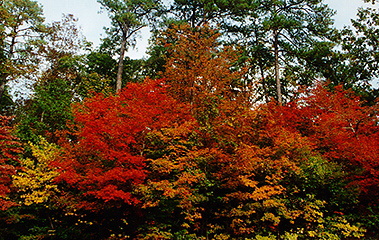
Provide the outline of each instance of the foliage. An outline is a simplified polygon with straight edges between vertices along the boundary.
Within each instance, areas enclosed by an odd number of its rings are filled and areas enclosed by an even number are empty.
[[[111,17],[113,38],[105,38],[100,48],[93,51],[78,30],[73,15],[64,16],[62,21],[41,27],[39,7],[30,0],[0,4],[0,21],[12,20],[11,4],[32,4],[25,11],[35,11],[34,21],[23,23],[29,34],[36,34],[35,41],[13,46],[37,55],[31,58],[19,54],[7,55],[10,40],[20,38],[19,25],[15,24],[16,35],[11,34],[10,22],[0,26],[0,72],[5,80],[28,73],[34,74],[37,80],[32,97],[23,103],[14,118],[0,116],[0,239],[353,239],[377,239],[378,235],[379,129],[377,116],[378,104],[374,98],[364,99],[371,93],[359,83],[376,77],[376,11],[361,9],[353,30],[345,29],[340,35],[342,42],[333,42],[327,39],[334,31],[330,27],[332,11],[320,1],[252,1],[244,0],[184,1],[174,0],[163,10],[160,1],[143,1],[99,0]],[[123,55],[138,30],[152,21],[165,23],[165,31],[155,35],[154,55],[149,61],[128,59]],[[275,95],[272,80],[281,80],[275,84],[289,83],[284,88],[288,102],[280,100],[280,90]],[[38,59],[47,67],[40,72],[33,70],[32,59]],[[319,73],[331,78],[330,82],[315,83],[314,78]],[[126,85],[121,89],[120,72]],[[116,91],[109,89],[115,81],[117,86]],[[211,29],[218,22],[220,30]],[[13,136],[14,126],[19,139]],[[276,95],[279,101],[269,100]]]
[[[12,175],[15,174],[18,163],[18,154],[22,152],[21,144],[17,140],[12,134],[12,130],[9,124],[10,118],[8,117],[0,116],[0,178],[0,203],[1,207],[0,210],[4,211],[8,208],[17,204],[11,200],[8,195],[12,192],[13,188],[11,178]]]
[[[6,224],[2,225],[2,229],[8,229],[2,234],[3,239],[44,239],[53,236],[55,232],[55,225],[59,214],[54,215],[55,203],[57,191],[57,185],[53,183],[54,178],[59,174],[50,164],[58,155],[59,151],[56,145],[48,143],[45,139],[41,138],[39,144],[30,144],[32,154],[31,158],[20,158],[18,170],[12,177],[12,182],[16,192],[11,197],[18,203],[18,207],[12,207],[2,215],[7,217]]]
[[[154,12],[160,7],[160,1],[154,0],[134,0],[130,1],[120,0],[97,0],[107,12],[110,18],[112,27],[107,29],[108,38],[102,40],[114,50],[116,48],[118,52],[119,50],[117,75],[115,91],[119,92],[122,86],[122,77],[124,70],[124,63],[125,53],[129,46],[134,46],[135,36],[139,30],[148,25],[148,23],[153,21],[154,17]],[[118,45],[121,48],[118,50]]]
[[[336,87],[333,91],[329,91],[321,86],[317,86],[310,97],[301,99],[278,112],[275,116],[279,119],[283,120],[282,124],[286,124],[299,131],[307,137],[311,138],[317,149],[328,159],[342,163],[352,171],[358,166],[362,170],[356,172],[357,176],[356,181],[361,183],[363,189],[372,183],[373,188],[376,184],[376,170],[377,166],[376,162],[377,150],[377,120],[376,115],[377,109],[377,105],[371,106],[366,105],[351,91],[345,91],[340,87]],[[374,190],[371,194],[375,194],[375,190]]]
[[[55,136],[56,131],[62,130],[66,129],[66,122],[72,119],[71,107],[72,93],[66,81],[59,79],[53,80],[43,85],[36,87],[35,97],[27,102],[24,107],[24,112],[19,124],[17,133],[19,137],[25,141],[30,141],[37,144],[40,141],[39,136],[44,136],[50,140],[57,140]]]
[[[50,164],[58,157],[59,151],[57,146],[46,141],[45,139],[41,138],[39,145],[30,144],[31,149],[34,159],[20,159],[20,163],[21,171],[18,171],[16,175],[13,176],[13,184],[18,190],[23,203],[23,204],[27,205],[47,203],[50,198],[55,195],[58,186],[52,182],[58,175],[58,171],[53,168]]]
[[[0,8],[0,60],[0,103],[3,105],[5,90],[6,84],[13,80],[17,80],[21,78],[27,78],[35,72],[38,65],[35,48],[36,44],[41,38],[41,34],[47,30],[43,25],[42,9],[36,1],[28,0],[19,1],[17,0],[8,0],[6,1],[1,1]]]
[[[188,236],[232,239],[244,237],[251,238],[267,235],[266,231],[277,236],[289,236],[303,238],[332,238],[339,239],[350,236],[361,237],[364,231],[359,225],[352,224],[339,213],[355,203],[356,193],[352,187],[342,191],[347,183],[346,176],[337,164],[327,162],[315,149],[311,139],[281,123],[279,116],[272,117],[264,111],[254,111],[247,107],[242,107],[236,98],[227,98],[223,91],[216,90],[228,88],[230,84],[217,74],[206,75],[209,65],[204,64],[202,69],[196,67],[201,56],[207,54],[205,50],[191,59],[191,55],[186,55],[186,50],[191,48],[191,44],[212,51],[210,43],[214,43],[215,38],[208,37],[206,42],[201,38],[189,37],[180,30],[184,40],[173,41],[172,56],[174,60],[166,68],[171,78],[173,95],[180,91],[177,98],[190,105],[199,125],[194,122],[177,127],[155,131],[150,134],[151,146],[147,145],[151,150],[147,153],[151,158],[149,166],[152,172],[148,175],[147,185],[140,185],[138,193],[142,194],[148,218],[147,225],[141,228],[140,238],[172,238],[179,234]],[[224,100],[212,105],[202,105],[202,100],[207,97],[206,93]],[[199,117],[196,109],[214,110],[212,117],[204,119]],[[195,83],[215,90],[210,91],[193,88]],[[205,75],[198,82],[194,80],[199,72]],[[280,112],[283,107],[277,106],[273,113]],[[188,91],[195,94],[193,98],[188,98]],[[180,44],[188,39],[189,44]],[[208,83],[202,85],[200,81]],[[206,63],[213,62],[208,59]]]
[[[165,71],[163,75],[167,80],[170,85],[170,91],[174,97],[190,104],[193,108],[197,115],[204,114],[203,118],[211,118],[215,107],[223,101],[230,101],[231,99],[246,100],[248,94],[248,87],[241,81],[244,71],[234,67],[238,59],[239,52],[232,48],[226,47],[224,49],[220,48],[218,41],[219,34],[207,26],[203,27],[192,28],[188,25],[177,25],[167,30],[161,40],[163,45],[167,48],[167,58],[165,66]]]
[[[341,37],[342,53],[346,63],[344,72],[339,77],[339,79],[333,79],[336,83],[346,86],[350,88],[354,88],[362,92],[367,92],[366,94],[377,96],[371,85],[373,84],[372,80],[378,77],[377,65],[379,57],[377,41],[378,43],[379,21],[379,12],[373,8],[362,8],[358,10],[357,19],[352,20],[352,28],[344,28],[341,32]]]
[[[78,19],[70,14],[63,16],[61,21],[54,22],[48,26],[49,33],[44,37],[44,41],[39,46],[39,52],[41,59],[47,66],[33,88],[39,88],[47,86],[52,82],[53,85],[56,79],[63,80],[72,93],[72,100],[78,101],[78,100],[88,96],[93,92],[110,92],[110,78],[113,77],[109,72],[110,64],[114,64],[114,59],[110,60],[98,54],[94,51],[89,52],[91,43],[87,42],[85,38],[82,34],[81,30],[77,24]],[[99,60],[102,62],[101,67],[97,66]],[[101,59],[97,60],[98,56]]]
[[[176,24],[188,24],[192,27],[199,27],[207,23],[212,25],[212,26],[230,19],[230,13],[234,10],[241,10],[245,8],[249,9],[250,7],[248,1],[222,1],[218,0],[206,1],[196,0],[188,1],[178,0],[174,0],[170,5],[166,7],[167,9],[161,13],[163,15],[162,19],[165,25]]]
[[[175,124],[183,114],[174,100],[164,94],[166,87],[161,82],[148,81],[143,84],[131,84],[116,96],[105,97],[98,95],[88,99],[82,104],[76,106],[74,114],[78,129],[75,134],[78,142],[76,145],[68,146],[67,156],[59,161],[61,174],[59,179],[68,183],[79,190],[90,199],[93,197],[106,205],[110,202],[125,204],[135,204],[140,201],[131,193],[133,186],[142,182],[146,176],[145,164],[142,155],[144,148],[144,136],[150,131],[160,126]],[[86,208],[102,209],[100,203],[86,205],[85,201],[79,205]]]
[[[48,26],[48,33],[43,42],[39,44],[39,53],[41,62],[47,66],[33,86],[34,93],[28,100],[23,102],[18,111],[18,135],[23,141],[38,144],[40,140],[38,136],[43,136],[49,141],[57,141],[56,132],[67,129],[65,124],[72,119],[71,107],[71,103],[79,100],[96,90],[101,91],[107,91],[105,84],[98,80],[98,75],[86,71],[85,66],[85,59],[80,54],[84,47],[86,42],[76,25],[77,19],[72,15],[64,15],[61,21],[55,22]]]
[[[302,1],[291,0],[283,1],[258,1],[245,11],[235,12],[233,21],[227,22],[225,27],[229,32],[235,36],[233,40],[245,48],[245,53],[248,57],[248,63],[250,67],[250,73],[254,79],[260,80],[260,89],[259,94],[263,95],[266,101],[271,97],[275,97],[280,102],[291,98],[291,89],[295,88],[300,85],[311,85],[313,81],[318,75],[318,71],[313,71],[312,66],[318,62],[322,62],[326,57],[327,52],[333,48],[334,42],[330,40],[334,34],[332,17],[334,13],[329,7],[320,0]],[[312,54],[312,62],[307,60],[308,54]],[[318,51],[316,54],[309,53]]]

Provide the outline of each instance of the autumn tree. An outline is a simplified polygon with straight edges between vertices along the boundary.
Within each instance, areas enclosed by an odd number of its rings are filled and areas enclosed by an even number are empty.
[[[19,165],[19,158],[22,152],[22,148],[17,138],[14,137],[13,133],[13,129],[10,124],[11,118],[2,116],[0,118],[0,207],[0,234],[2,239],[14,237],[12,227],[10,227],[11,223],[17,221],[17,215],[11,213],[14,207],[18,205],[18,201],[14,197],[14,195],[17,191],[12,183],[12,176],[15,175]]]
[[[21,168],[19,172],[13,176],[13,183],[21,194],[20,196],[23,201],[22,202],[26,205],[47,203],[57,190],[58,192],[57,185],[53,183],[53,179],[58,176],[57,170],[53,169],[50,163],[58,157],[59,153],[58,147],[53,144],[48,143],[45,139],[41,138],[39,145],[31,144],[32,155],[36,160],[28,158],[22,159],[20,161]]]
[[[162,44],[167,48],[167,58],[165,68],[163,75],[167,80],[170,85],[170,92],[178,99],[191,105],[196,114],[206,114],[205,118],[212,118],[212,107],[216,106],[224,101],[240,100],[245,101],[248,97],[250,88],[242,81],[243,70],[234,68],[239,56],[239,52],[231,47],[220,48],[218,41],[219,33],[206,26],[197,27],[193,28],[188,25],[178,25],[167,30],[162,40]]]
[[[377,210],[373,210],[371,206],[376,206],[377,180],[377,166],[376,162],[378,145],[377,138],[377,120],[376,116],[377,108],[376,104],[371,106],[361,99],[351,90],[343,90],[342,85],[330,90],[318,85],[309,96],[282,108],[274,108],[272,111],[275,121],[279,125],[288,126],[292,131],[296,131],[312,140],[314,145],[313,149],[321,154],[324,158],[333,163],[337,163],[342,165],[344,170],[348,172],[348,176],[349,186],[359,186],[359,199],[363,205],[354,206],[364,212],[371,212],[372,216],[377,214]],[[376,227],[370,224],[370,220],[365,220],[371,231],[375,231]]]
[[[243,91],[228,94],[233,83],[230,79],[241,80],[241,72],[231,71],[230,56],[217,51],[217,35],[205,28],[185,28],[181,25],[167,37],[168,54],[166,70],[166,81],[171,84],[170,93],[176,98],[189,105],[196,120],[182,125],[156,130],[149,133],[146,154],[149,158],[149,173],[146,184],[140,185],[137,189],[137,193],[142,194],[142,206],[148,213],[145,224],[140,227],[140,238],[156,238],[171,239],[179,236],[204,237],[226,239],[282,236],[306,238],[327,235],[337,239],[346,236],[362,236],[363,231],[359,226],[352,224],[338,214],[326,214],[330,209],[344,211],[332,204],[339,199],[339,193],[354,197],[354,192],[344,191],[324,196],[318,194],[319,191],[334,191],[344,185],[344,176],[338,165],[328,166],[327,162],[312,151],[312,141],[266,118],[257,110],[252,110]],[[223,73],[214,72],[214,69],[224,69]],[[237,85],[236,90],[244,89],[242,85]],[[335,177],[333,184],[328,182]],[[297,226],[303,230],[296,231]]]
[[[55,234],[57,220],[61,214],[57,212],[56,197],[58,190],[57,185],[52,181],[59,173],[49,164],[58,156],[59,150],[57,146],[49,143],[44,139],[41,138],[39,144],[29,144],[32,152],[31,157],[20,157],[18,162],[17,169],[11,176],[14,191],[11,197],[13,201],[17,202],[17,206],[13,207],[7,211],[1,213],[1,218],[5,223],[1,222],[1,239],[39,238],[45,238],[50,237]]]
[[[0,155],[0,190],[0,194],[1,212],[12,206],[17,204],[11,200],[8,195],[11,193],[13,187],[11,179],[13,174],[15,174],[18,163],[18,154],[20,154],[22,150],[21,145],[17,140],[12,134],[12,129],[9,125],[10,118],[2,116],[0,119],[0,144],[1,148]]]
[[[376,176],[375,172],[377,167],[374,160],[377,153],[377,148],[376,133],[377,135],[376,117],[377,105],[369,106],[362,100],[351,90],[343,90],[341,86],[337,87],[331,91],[319,86],[314,89],[309,97],[303,98],[296,102],[282,109],[282,117],[279,117],[279,111],[276,117],[282,121],[281,124],[287,124],[304,135],[312,139],[318,150],[326,157],[334,161],[343,162],[346,167],[358,166],[364,168],[357,180],[361,178],[364,183],[361,187],[370,186],[369,182],[373,181],[372,187],[375,187]],[[287,121],[293,121],[290,125]],[[283,114],[283,112],[288,112],[288,114]],[[292,120],[289,119],[291,115]]]
[[[225,45],[237,46],[244,50],[241,59],[240,66],[249,66],[249,74],[245,76],[245,81],[252,81],[259,80],[260,97],[267,100],[271,97],[276,96],[278,101],[282,102],[283,95],[290,96],[291,89],[295,88],[299,85],[308,85],[324,71],[319,66],[328,57],[333,48],[337,44],[333,38],[335,31],[332,26],[333,20],[333,11],[321,1],[253,1],[246,0],[230,1],[196,1],[174,1],[168,5],[167,16],[165,14],[166,27],[170,27],[173,23],[181,24],[185,23],[193,27],[198,27],[205,24],[219,28],[221,38]]]
[[[86,100],[74,108],[75,121],[76,125],[69,141],[63,145],[66,149],[64,157],[55,161],[60,173],[56,180],[65,187],[66,194],[62,196],[62,201],[66,202],[68,209],[77,209],[95,214],[102,220],[114,217],[119,224],[122,219],[130,223],[129,231],[133,227],[136,221],[129,215],[137,210],[141,200],[133,191],[138,185],[143,183],[148,173],[146,166],[146,160],[144,156],[146,149],[146,136],[155,129],[176,125],[188,118],[186,107],[180,104],[166,94],[167,87],[163,82],[148,80],[144,83],[128,84],[119,94],[106,97],[100,94]],[[114,231],[121,231],[118,225]]]
[[[247,108],[233,108],[229,105],[228,109],[218,108],[221,113],[212,123],[214,135],[208,133],[207,129],[201,128],[201,123],[189,122],[180,126],[156,130],[149,133],[148,138],[146,155],[149,159],[150,170],[146,184],[140,185],[137,192],[143,195],[142,204],[148,213],[145,225],[141,225],[140,237],[164,238],[168,239],[183,236],[234,239],[243,237],[252,238],[282,236],[304,238],[320,238],[326,235],[340,240],[347,236],[362,237],[365,230],[343,215],[350,212],[355,203],[357,194],[354,188],[346,187],[349,182],[342,166],[334,162],[330,162],[314,149],[313,139],[303,135],[285,124],[278,124],[279,118],[267,114],[265,109],[253,111]]]
[[[234,38],[234,30],[226,27],[228,22],[238,22],[240,19],[239,14],[246,13],[255,8],[258,5],[248,0],[226,1],[212,0],[214,1],[190,0],[174,0],[163,5],[162,10],[157,12],[159,24],[152,25],[153,28],[152,43],[148,52],[150,56],[146,64],[153,77],[157,75],[161,77],[160,72],[164,72],[165,58],[167,49],[161,43],[160,39],[165,31],[176,25],[187,25],[194,29],[203,27],[206,25],[212,28],[217,28],[218,33],[220,38],[219,41],[224,41],[225,45],[230,45],[229,37]]]

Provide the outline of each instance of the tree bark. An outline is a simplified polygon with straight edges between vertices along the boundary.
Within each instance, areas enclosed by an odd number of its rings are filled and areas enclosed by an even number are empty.
[[[116,93],[117,93],[121,90],[122,84],[122,77],[124,65],[124,58],[126,50],[127,39],[126,36],[123,36],[121,44],[120,55],[118,65],[117,77],[116,84]]]
[[[2,103],[3,97],[5,90],[5,86],[6,82],[5,79],[0,79],[0,104]]]
[[[281,85],[279,69],[279,53],[278,38],[279,34],[277,29],[275,29],[274,32],[274,46],[275,64],[275,74],[276,86],[277,98],[279,105],[282,105],[283,103],[281,89]]]

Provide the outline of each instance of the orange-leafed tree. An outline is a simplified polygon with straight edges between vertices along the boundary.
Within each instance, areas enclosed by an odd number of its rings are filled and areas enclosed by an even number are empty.
[[[9,125],[10,118],[8,117],[0,116],[0,210],[5,210],[12,206],[17,205],[9,198],[8,194],[12,192],[12,177],[16,172],[16,167],[18,164],[18,156],[22,151],[21,144],[17,140],[12,134],[12,129]]]
[[[167,49],[166,63],[163,75],[169,85],[169,92],[173,97],[190,106],[191,112],[198,122],[202,135],[203,141],[208,147],[212,145],[228,142],[230,136],[223,135],[234,128],[232,122],[244,117],[242,113],[251,107],[251,100],[254,95],[254,90],[252,84],[245,81],[246,68],[238,64],[241,53],[239,50],[232,47],[222,45],[219,39],[220,35],[217,30],[213,29],[206,25],[195,27],[191,27],[186,24],[173,26],[164,32],[161,42]]]
[[[198,112],[208,112],[212,109],[211,106],[214,106],[222,101],[235,99],[247,93],[248,88],[243,80],[245,69],[236,66],[241,53],[235,49],[226,46],[222,47],[218,39],[221,35],[215,30],[210,28],[209,26],[191,27],[187,24],[175,25],[168,29],[164,33],[160,43],[167,48],[167,52],[165,70],[163,74],[170,86],[170,90],[171,94],[182,101],[190,104],[194,108],[198,108]]]

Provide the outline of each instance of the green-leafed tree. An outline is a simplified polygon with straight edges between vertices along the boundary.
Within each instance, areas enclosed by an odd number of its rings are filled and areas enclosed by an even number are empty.
[[[118,63],[116,87],[116,92],[119,92],[122,86],[122,76],[124,71],[124,67],[125,54],[129,46],[134,46],[136,34],[143,28],[147,26],[150,21],[153,21],[153,12],[158,9],[160,5],[160,0],[97,0],[107,12],[111,20],[111,27],[107,29],[108,37],[104,40],[110,47],[118,52]]]
[[[334,84],[343,84],[347,89],[352,87],[359,91],[364,92],[372,97],[378,96],[378,93],[371,86],[373,80],[378,79],[379,75],[379,13],[378,9],[372,8],[360,8],[357,15],[357,19],[352,20],[352,28],[346,28],[342,30],[341,40],[342,50],[342,56],[344,61],[340,61],[345,64],[340,67],[344,70],[339,76],[339,79],[331,79]]]
[[[201,0],[173,0],[166,6],[164,10],[160,12],[162,19],[165,24],[162,26],[167,26],[173,23],[184,23],[188,24],[192,27],[198,27],[204,24],[210,25],[214,27],[222,23],[225,24],[232,19],[236,21],[235,17],[240,15],[245,14],[254,9],[260,4],[253,0],[211,0],[207,1]]]
[[[167,20],[166,24],[175,23],[186,23],[193,27],[200,26],[205,23],[209,23],[217,18],[219,20],[223,19],[221,18],[222,12],[218,5],[220,1],[214,0],[210,1],[194,0],[174,0],[170,6],[168,6],[165,12],[167,14],[165,19]]]
[[[91,90],[93,91],[106,93],[115,89],[110,87],[115,85],[117,76],[117,61],[113,58],[113,54],[105,49],[101,47],[100,48],[90,52],[86,57],[86,65],[87,67],[86,72],[90,79],[96,77],[100,80],[96,82],[91,81],[94,86]],[[149,69],[144,59],[132,59],[126,56],[123,61],[123,65],[122,82],[141,82],[148,75]]]
[[[71,15],[63,16],[62,21],[52,23],[48,28],[48,34],[44,37],[44,41],[39,46],[38,52],[41,60],[46,67],[41,74],[34,85],[34,92],[30,99],[24,102],[23,106],[19,108],[17,117],[18,121],[18,136],[24,141],[39,142],[39,135],[44,135],[50,142],[54,139],[53,135],[57,131],[66,129],[66,122],[71,119],[71,111],[70,106],[73,101],[77,101],[86,96],[86,92],[93,87],[90,83],[91,76],[85,72],[84,57],[78,54],[83,51],[85,45],[85,41],[76,25],[76,19]]]
[[[10,100],[6,93],[6,85],[11,81],[17,79],[26,79],[30,73],[34,71],[37,65],[36,58],[33,49],[34,44],[40,39],[41,33],[45,31],[43,24],[44,19],[42,15],[42,10],[40,6],[36,1],[30,0],[1,0],[0,3],[0,82],[0,105],[1,105]]]
[[[73,95],[70,87],[67,82],[61,79],[52,79],[47,85],[39,85],[35,87],[35,93],[32,99],[27,101],[24,106],[25,110],[20,117],[20,123],[18,126],[18,136],[25,141],[30,141],[34,143],[38,142],[40,135],[44,136],[50,140],[54,139],[54,133],[57,131],[66,129],[66,122],[71,119],[71,111],[70,107]]]
[[[300,85],[309,85],[315,77],[316,73],[311,71],[304,57],[317,46],[332,47],[331,43],[328,39],[333,33],[332,22],[333,11],[320,0],[307,0],[303,1],[293,0],[286,1],[282,0],[260,0],[254,2],[258,5],[247,13],[245,11],[241,16],[236,15],[236,21],[226,27],[231,31],[236,33],[236,43],[245,46],[247,56],[251,59],[251,74],[253,79],[261,79],[260,83],[263,90],[264,95],[275,96],[279,103],[282,103],[290,90]],[[320,56],[315,55],[314,57],[322,57],[326,53],[320,53]]]

